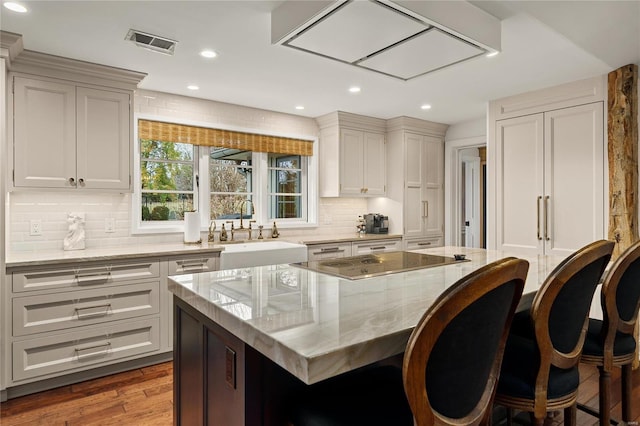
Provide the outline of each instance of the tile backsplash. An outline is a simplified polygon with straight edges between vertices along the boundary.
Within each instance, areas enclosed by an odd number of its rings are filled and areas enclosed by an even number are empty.
[[[131,235],[131,194],[72,194],[64,192],[13,192],[8,195],[9,214],[8,219],[9,252],[15,252],[63,249],[63,240],[68,230],[67,217],[68,212],[85,212],[86,248],[100,248],[127,245],[178,243],[183,241],[183,233]],[[319,204],[319,224],[317,228],[291,229],[281,229],[281,236],[287,238],[312,233],[316,235],[326,234],[331,235],[355,232],[358,215],[367,211],[367,201],[363,199],[337,198],[321,198]],[[42,235],[30,236],[30,220],[40,220],[42,224]],[[105,233],[105,223],[106,219],[115,219],[114,233]]]

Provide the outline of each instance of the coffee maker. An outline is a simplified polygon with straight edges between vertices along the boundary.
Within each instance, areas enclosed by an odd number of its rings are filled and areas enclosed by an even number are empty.
[[[363,215],[365,224],[365,232],[372,234],[388,234],[388,222],[389,224],[388,216],[377,214],[370,213]]]

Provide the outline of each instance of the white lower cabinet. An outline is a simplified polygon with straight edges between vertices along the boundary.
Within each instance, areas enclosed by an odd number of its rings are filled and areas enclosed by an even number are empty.
[[[12,345],[12,366],[13,380],[22,380],[64,372],[76,371],[110,363],[134,356],[150,353],[159,349],[159,317],[153,317],[131,321],[112,323],[108,326],[92,327],[86,327],[66,333],[56,334],[47,334],[42,337],[14,341]]]
[[[326,244],[310,245],[308,249],[308,261],[316,261],[326,259],[346,257],[351,256],[352,247],[350,241],[345,243],[330,243]]]
[[[365,242],[352,242],[352,255],[359,255],[380,253],[382,252],[397,251],[402,249],[402,242],[400,238],[396,239],[383,239]]]
[[[443,241],[443,237],[435,237],[416,239],[407,239],[405,242],[405,250],[417,250],[443,246],[444,245]]]

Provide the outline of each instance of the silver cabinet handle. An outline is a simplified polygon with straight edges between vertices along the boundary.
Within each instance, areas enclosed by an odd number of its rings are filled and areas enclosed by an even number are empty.
[[[183,271],[191,270],[194,271],[198,270],[199,271],[205,270],[207,261],[206,259],[201,259],[199,260],[192,260],[176,261],[177,265],[182,268]]]
[[[321,248],[320,252],[322,253],[333,252],[342,252],[345,250],[340,250],[340,248],[338,247],[330,247],[326,248]]]
[[[550,196],[546,196],[544,202],[544,207],[545,211],[544,218],[544,236],[546,241],[550,240],[548,229],[549,206],[550,202]]]
[[[542,237],[540,231],[540,204],[542,200],[542,196],[538,196],[537,199],[537,238],[538,240],[542,240]]]
[[[68,180],[69,184],[72,186],[77,186],[77,185],[74,178],[72,177],[71,176]]]
[[[80,273],[80,271],[75,271],[75,279],[79,285],[84,285],[99,284],[108,281],[111,276],[110,268],[104,271],[91,272],[87,273]]]
[[[428,201],[422,201],[423,205],[423,218],[428,218],[428,209],[429,211],[428,205]]]
[[[90,346],[78,348],[79,347],[74,348],[77,359],[80,360],[91,357],[102,356],[109,354],[111,346],[110,341],[105,343]],[[100,348],[102,350],[96,350]]]
[[[85,307],[80,307],[82,308],[76,307],[74,310],[78,320],[83,319],[90,318],[94,317],[107,316],[111,310],[111,304],[103,304],[105,305],[100,305]]]

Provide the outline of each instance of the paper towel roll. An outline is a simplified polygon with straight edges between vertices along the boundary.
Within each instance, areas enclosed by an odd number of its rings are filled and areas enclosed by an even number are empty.
[[[201,243],[200,233],[200,229],[199,216],[197,212],[184,212],[184,243]]]

